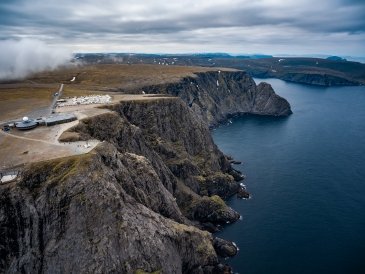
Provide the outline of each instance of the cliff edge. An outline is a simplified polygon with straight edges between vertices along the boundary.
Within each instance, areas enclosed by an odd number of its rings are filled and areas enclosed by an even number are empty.
[[[230,117],[243,114],[247,114],[277,116],[287,116],[292,114],[291,107],[287,100],[277,95],[269,83],[261,83],[257,86],[252,78],[244,71],[223,71],[214,71],[202,73],[196,73],[196,77],[186,77],[177,83],[149,86],[142,89],[148,93],[162,93],[180,97],[194,112],[200,118],[204,121],[211,127],[217,126],[221,122]]]
[[[107,107],[112,111],[81,120],[79,124],[69,130],[72,141],[95,139],[102,141],[92,151],[86,154],[34,163],[25,166],[18,181],[0,185],[0,272],[11,273],[169,273],[230,273],[230,267],[222,264],[219,259],[237,254],[237,249],[233,243],[215,237],[211,234],[224,224],[234,222],[241,216],[225,204],[224,200],[240,191],[239,181],[244,177],[230,166],[230,161],[214,144],[208,128],[233,115],[244,113],[267,115],[289,115],[290,105],[274,93],[268,84],[255,85],[252,79],[242,72],[211,72],[185,78],[180,83],[151,87],[179,97],[170,97],[123,101]]]
[[[94,138],[104,141],[87,154],[30,164],[24,168],[20,181],[0,186],[0,234],[0,271],[10,273],[26,272],[59,273],[103,273],[108,272],[127,273],[223,273],[228,267],[220,264],[218,255],[233,256],[237,251],[232,243],[216,239],[208,232],[200,229],[214,229],[219,225],[239,219],[239,214],[227,207],[222,199],[237,192],[239,185],[235,179],[239,174],[231,168],[229,162],[213,142],[208,129],[178,97],[155,100],[122,102],[112,106],[113,112],[100,115],[81,121],[79,125],[72,129],[81,141]]]

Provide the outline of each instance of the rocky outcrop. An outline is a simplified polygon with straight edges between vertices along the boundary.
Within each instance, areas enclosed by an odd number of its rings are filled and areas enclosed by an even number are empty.
[[[341,76],[334,75],[322,73],[286,73],[277,78],[281,79],[285,81],[297,83],[302,84],[314,85],[319,86],[346,86],[361,85],[361,83],[357,81]]]
[[[238,250],[237,249],[236,245],[233,243],[219,238],[215,238],[213,242],[214,248],[216,249],[217,253],[220,257],[224,257],[224,258],[228,257],[232,257],[236,255]]]
[[[207,125],[214,125],[232,115],[247,113],[266,115],[288,115],[291,108],[285,100],[277,96],[267,84],[256,85],[244,72],[212,72],[185,79],[178,84],[165,86],[163,91],[178,97],[152,99],[122,102],[110,106],[111,112],[83,120],[68,132],[67,141],[95,138],[103,142],[88,154],[36,163],[26,166],[19,181],[0,186],[0,272],[15,273],[182,273],[229,273],[230,267],[219,263],[219,257],[233,256],[238,250],[232,243],[212,236],[208,231],[216,231],[219,225],[236,221],[241,216],[225,204],[224,199],[240,191],[239,181],[244,177],[231,167],[230,160],[214,144]],[[161,87],[151,87],[149,91],[153,90]]]
[[[171,194],[163,188],[156,174],[144,157],[118,152],[111,144],[103,143],[93,152],[83,156],[77,156],[30,165],[24,172],[20,183],[1,186],[0,230],[1,234],[0,245],[1,260],[0,265],[0,272],[17,273],[135,273],[139,271],[165,273],[203,273],[204,269],[213,269],[219,265],[211,234],[191,226],[180,223],[156,213],[161,204],[179,220],[178,208]]]
[[[102,115],[82,121],[73,131],[78,133],[83,140],[94,138],[106,141],[114,145],[121,152],[131,152],[146,157],[153,167],[165,188],[176,197],[178,205],[186,217],[196,221],[207,221],[206,216],[211,215],[211,210],[204,211],[200,210],[199,214],[195,214],[196,207],[191,207],[191,204],[200,204],[204,196],[218,195],[224,199],[238,192],[239,186],[237,181],[242,178],[231,166],[225,155],[219,151],[212,139],[209,131],[204,122],[200,121],[188,107],[179,98],[164,98],[151,101],[129,101],[118,104],[111,107],[114,112]],[[217,224],[239,218],[237,214],[232,215],[231,210],[225,207],[216,214],[220,216],[210,221]],[[231,212],[226,215],[226,211]]]
[[[74,137],[83,140],[94,138],[104,141],[88,154],[32,164],[26,167],[19,182],[0,186],[0,220],[0,232],[2,236],[0,240],[0,272],[85,273],[103,273],[107,272],[128,273],[150,272],[165,273],[225,273],[229,268],[220,264],[211,233],[199,229],[216,230],[217,225],[236,221],[240,215],[227,206],[222,199],[236,193],[239,187],[233,176],[234,172],[228,160],[218,149],[212,140],[207,127],[178,97],[148,101],[125,102],[112,106],[113,111],[81,121],[79,125],[71,130]],[[215,190],[213,180],[219,181],[219,187]]]
[[[148,93],[165,93],[182,98],[185,103],[193,110],[196,115],[210,126],[215,126],[230,117],[241,114],[248,114],[278,116],[286,116],[292,114],[290,104],[283,98],[277,95],[269,84],[263,83],[256,85],[253,79],[244,71],[214,71],[203,73],[197,73],[195,77],[187,77],[183,79],[178,83],[155,86],[144,87],[144,91]]]

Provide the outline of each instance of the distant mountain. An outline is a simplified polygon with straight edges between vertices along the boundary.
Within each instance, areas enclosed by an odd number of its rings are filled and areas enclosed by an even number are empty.
[[[269,58],[274,58],[272,57],[274,56],[270,55],[256,54],[254,55],[249,55],[249,58],[254,59]]]
[[[230,54],[226,53],[198,53],[196,54],[191,54],[191,55],[191,56],[205,58],[228,58],[233,57]],[[189,54],[188,54],[185,56],[190,55],[190,54]]]

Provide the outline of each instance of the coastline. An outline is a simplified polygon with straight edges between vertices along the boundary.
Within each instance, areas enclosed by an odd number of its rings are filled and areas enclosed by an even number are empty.
[[[362,125],[364,94],[364,87],[335,87],[324,90],[325,88],[287,83],[281,80],[273,79],[269,81],[278,93],[290,101],[295,114],[288,119],[258,119],[254,117],[237,118],[230,124],[213,131],[213,139],[224,153],[231,154],[239,160],[243,159],[245,164],[238,168],[247,175],[245,183],[253,198],[246,202],[232,198],[226,203],[240,213],[244,221],[227,226],[216,235],[237,243],[240,250],[236,256],[227,260],[235,272],[244,273],[313,273],[329,271],[333,273],[358,273],[363,265],[359,251],[364,240],[362,218],[364,201],[363,197],[364,189],[358,182],[363,174],[362,166],[364,159],[358,152],[364,147]],[[354,112],[346,118],[342,115],[349,105],[353,106]],[[346,159],[334,158],[339,153],[346,153]],[[345,186],[347,195],[342,192]]]
[[[52,160],[26,165],[18,182],[2,186],[0,190],[4,198],[0,201],[7,210],[4,214],[2,228],[7,238],[18,242],[14,246],[3,245],[10,251],[12,262],[9,272],[17,272],[21,260],[37,270],[64,269],[58,262],[66,259],[75,270],[82,266],[91,271],[97,266],[89,260],[103,261],[102,253],[89,254],[87,250],[106,248],[115,260],[102,267],[106,271],[112,270],[115,263],[125,273],[133,273],[139,269],[149,272],[160,270],[169,273],[194,273],[202,268],[207,273],[223,273],[231,268],[223,264],[220,258],[237,255],[237,247],[231,242],[217,238],[206,231],[216,231],[218,226],[237,221],[241,217],[223,201],[239,192],[244,198],[247,194],[238,182],[244,178],[232,166],[232,160],[223,154],[213,142],[208,125],[218,125],[218,119],[243,110],[266,115],[291,113],[290,106],[285,99],[275,95],[271,87],[266,84],[256,86],[252,79],[243,72],[210,72],[197,76],[195,88],[191,90],[191,78],[183,79],[181,83],[166,86],[165,92],[179,97],[155,97],[149,100],[124,101],[108,106],[108,112],[80,120],[78,124],[68,130],[74,138],[68,142],[96,139],[100,142],[92,151],[86,154]],[[121,246],[116,249],[105,245],[103,241],[89,242],[86,232],[92,227],[93,238],[119,242]],[[82,253],[77,252],[68,244],[69,238],[81,245],[89,247]],[[27,236],[19,243],[16,235],[32,235],[35,242],[30,246]],[[202,97],[195,99],[193,105],[189,107],[190,98],[197,90]],[[215,92],[226,93],[226,97],[213,100]],[[153,238],[149,237],[151,230],[161,232]],[[28,201],[19,208],[19,197]],[[18,226],[17,215],[26,225]],[[110,233],[104,234],[102,227],[109,227]],[[143,242],[144,254],[139,253],[141,241]],[[170,246],[164,252],[155,252],[165,246]],[[15,249],[24,249],[25,253],[17,254]],[[85,232],[84,222],[88,222],[90,227]],[[79,212],[84,212],[83,220],[79,220]],[[231,83],[241,83],[234,89]],[[129,262],[120,266],[120,260]],[[54,206],[63,210],[52,211]],[[219,76],[220,86],[215,85]],[[44,261],[40,266],[38,260]],[[165,263],[161,265],[162,257]]]

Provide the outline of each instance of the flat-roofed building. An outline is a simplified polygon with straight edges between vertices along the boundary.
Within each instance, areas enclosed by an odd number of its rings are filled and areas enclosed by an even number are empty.
[[[20,130],[27,130],[32,129],[38,126],[38,124],[37,122],[33,120],[28,118],[29,117],[24,117],[21,122],[19,122],[15,123],[15,127]]]
[[[74,114],[68,113],[64,113],[60,114],[56,114],[48,117],[44,119],[45,125],[48,126],[52,126],[58,124],[66,123],[71,122],[77,120],[77,118]]]

